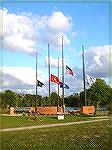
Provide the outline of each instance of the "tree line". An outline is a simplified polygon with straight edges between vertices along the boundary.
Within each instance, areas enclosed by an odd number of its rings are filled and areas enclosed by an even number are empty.
[[[112,92],[112,88],[108,85],[107,85],[105,81],[101,79],[97,79],[95,83],[92,84],[86,91],[86,95],[87,105],[93,105],[96,107],[98,106],[96,105],[105,106],[109,106],[110,102],[111,104]],[[1,108],[3,108],[5,109],[9,107],[35,107],[36,99],[36,95],[31,94],[27,94],[17,93],[13,91],[9,90],[7,90],[3,92],[0,92],[1,102]],[[39,95],[37,95],[37,105],[40,106],[57,106],[58,104],[61,106],[62,106],[62,100],[60,96],[55,92],[52,92],[50,96],[51,97],[43,97]],[[64,98],[64,102],[66,107],[80,107],[84,105],[84,91],[79,92],[81,93],[75,93],[71,95]],[[59,103],[58,102],[59,100]]]

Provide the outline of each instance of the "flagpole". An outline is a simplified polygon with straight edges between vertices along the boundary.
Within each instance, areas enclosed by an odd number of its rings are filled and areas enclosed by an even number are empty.
[[[83,78],[84,90],[84,99],[85,107],[87,105],[86,98],[86,92],[85,79],[85,66],[84,53],[84,46],[82,44],[82,54],[83,66]]]
[[[49,100],[50,98],[50,55],[49,46],[49,42],[48,44],[48,66],[49,78]]]
[[[64,62],[63,49],[63,35],[62,38],[62,82],[64,86]],[[64,112],[64,87],[63,85],[62,92],[62,100],[63,110],[63,114]]]
[[[58,85],[58,108],[59,106],[59,83]],[[59,78],[59,57],[58,59],[58,80]]]
[[[35,111],[37,114],[37,99],[38,101],[37,96],[37,51],[36,54],[36,96],[35,107]]]

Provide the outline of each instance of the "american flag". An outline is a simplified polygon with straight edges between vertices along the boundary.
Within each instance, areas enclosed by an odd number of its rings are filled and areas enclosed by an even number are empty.
[[[70,75],[74,76],[74,74],[72,70],[72,69],[67,66],[66,67],[66,74],[70,74]]]

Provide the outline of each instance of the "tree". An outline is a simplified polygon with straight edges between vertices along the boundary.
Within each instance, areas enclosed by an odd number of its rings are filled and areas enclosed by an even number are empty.
[[[80,106],[83,106],[85,103],[85,98],[84,93],[85,95],[84,91],[81,91],[80,94]]]
[[[86,92],[87,94],[87,99],[92,101],[90,102],[93,103],[97,108],[98,104],[101,105],[108,105],[110,100],[110,88],[106,83],[104,80],[100,79],[96,79],[96,82],[94,83],[93,84]]]
[[[109,102],[108,106],[109,114],[112,114],[112,88],[110,89]]]
[[[72,95],[65,97],[64,101],[66,106],[73,107],[79,107],[80,103],[79,105],[80,101],[80,96],[77,94],[73,94],[75,95]]]
[[[45,98],[46,102],[46,106],[51,106],[50,98],[46,96]]]
[[[5,93],[4,92],[0,92],[1,105],[2,108],[5,109],[7,108],[7,104],[5,100]]]
[[[23,94],[21,99],[22,101],[22,106],[26,107],[30,107],[35,106],[35,95],[27,94],[26,93],[23,97]]]
[[[50,96],[51,104],[53,106],[57,106],[58,104],[58,94],[56,92],[52,92]]]
[[[18,104],[18,95],[14,92],[10,90],[6,90],[4,94],[4,99],[5,105],[9,106],[10,107],[16,107]]]
[[[42,106],[46,106],[46,98],[44,97],[43,96],[40,100],[40,105]]]

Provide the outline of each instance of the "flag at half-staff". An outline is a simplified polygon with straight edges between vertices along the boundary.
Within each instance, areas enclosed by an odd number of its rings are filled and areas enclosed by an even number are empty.
[[[70,74],[70,75],[74,76],[73,70],[69,67],[66,65],[66,74]]]
[[[86,74],[85,76],[86,82],[87,84],[91,86],[94,82],[95,84],[96,78],[91,76],[90,76]]]
[[[63,88],[63,85],[65,89],[69,89],[69,86],[64,83],[64,85],[61,81],[60,84],[60,88]]]
[[[42,87],[44,84],[38,80],[37,81],[36,85]]]
[[[59,83],[59,78],[56,76],[52,74],[51,73],[50,78],[51,82],[56,82],[54,83],[59,84],[60,82]]]

